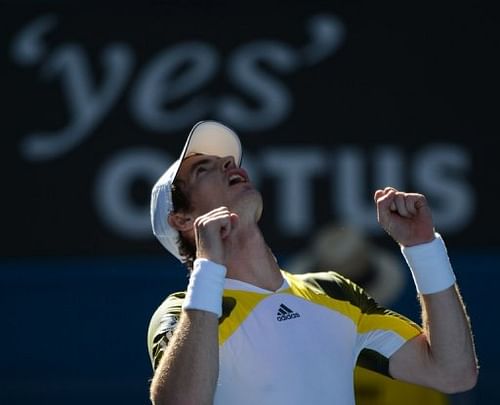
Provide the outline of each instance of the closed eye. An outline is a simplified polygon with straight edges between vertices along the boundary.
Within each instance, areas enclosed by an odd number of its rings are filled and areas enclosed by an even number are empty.
[[[207,172],[212,164],[211,160],[207,158],[200,160],[193,165],[190,170],[190,177],[191,175],[194,179],[195,178],[199,175],[205,173],[203,172]]]
[[[204,166],[198,166],[195,171],[195,176],[197,176],[207,171],[207,168]]]

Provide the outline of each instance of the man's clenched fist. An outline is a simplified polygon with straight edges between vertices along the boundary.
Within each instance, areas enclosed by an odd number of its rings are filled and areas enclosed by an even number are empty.
[[[385,189],[376,191],[374,195],[377,211],[377,220],[386,232],[398,243],[403,246],[411,246],[432,241],[434,238],[434,229],[431,212],[426,199],[424,195],[415,193],[407,193],[399,191],[391,187],[386,187]]]
[[[196,258],[204,258],[220,264],[225,265],[226,257],[226,249],[227,241],[237,224],[238,220],[237,214],[230,212],[227,207],[220,207],[196,218],[194,224],[194,228],[196,247]]]

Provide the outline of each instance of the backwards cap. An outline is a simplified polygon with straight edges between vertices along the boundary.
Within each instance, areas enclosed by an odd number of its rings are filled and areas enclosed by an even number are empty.
[[[153,233],[163,246],[178,259],[182,262],[182,257],[179,251],[177,244],[179,232],[169,225],[168,218],[169,214],[173,211],[172,192],[172,185],[176,177],[182,162],[186,158],[195,154],[211,155],[221,157],[232,156],[235,162],[238,166],[241,164],[242,150],[240,141],[236,133],[231,129],[226,126],[214,121],[201,121],[194,125],[190,132],[179,159],[172,164],[157,181],[152,190],[150,214]]]

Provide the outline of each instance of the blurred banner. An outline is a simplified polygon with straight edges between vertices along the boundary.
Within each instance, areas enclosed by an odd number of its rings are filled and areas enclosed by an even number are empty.
[[[4,256],[161,252],[151,235],[149,217],[149,194],[152,184],[179,153],[192,124],[203,119],[218,119],[238,131],[245,147],[243,163],[264,194],[265,210],[262,224],[269,243],[278,251],[300,247],[317,226],[327,221],[348,222],[378,236],[372,198],[374,189],[390,185],[427,194],[439,229],[457,246],[499,245],[498,233],[489,232],[496,206],[488,194],[496,182],[491,169],[497,161],[498,142],[486,118],[488,78],[477,69],[488,48],[487,40],[478,43],[470,34],[482,29],[480,15],[468,14],[468,26],[445,20],[443,15],[399,5],[325,3],[246,9],[215,2],[213,6],[154,2],[149,6],[83,7],[57,2],[45,9],[33,1],[33,7],[3,7],[2,30],[7,41],[2,66],[4,105],[3,133],[4,177],[9,196],[2,201],[7,215],[2,227],[9,236],[1,248]]]
[[[378,227],[373,202],[374,190],[389,185],[427,195],[437,228],[445,237],[474,323],[483,373],[476,391],[456,399],[455,404],[500,404],[496,384],[500,354],[485,313],[492,311],[500,263],[497,198],[499,150],[496,91],[493,86],[499,67],[496,58],[500,26],[486,5],[355,1],[262,2],[196,1],[93,2],[37,1],[0,2],[2,113],[2,243],[0,247],[0,302],[7,310],[0,346],[7,352],[0,367],[0,404],[148,403],[147,387],[151,372],[144,339],[150,314],[168,293],[184,287],[186,280],[181,266],[168,256],[151,234],[149,214],[150,187],[179,154],[190,129],[198,120],[217,119],[236,130],[244,145],[243,164],[264,196],[263,232],[271,248],[283,261],[308,244],[323,225],[330,223],[354,225],[379,243],[398,248]],[[414,289],[407,273],[405,295],[393,308],[419,320]]]

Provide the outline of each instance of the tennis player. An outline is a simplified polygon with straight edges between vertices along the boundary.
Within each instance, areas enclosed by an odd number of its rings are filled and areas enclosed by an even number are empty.
[[[470,325],[442,237],[435,231],[429,206],[423,194],[401,192],[391,187],[375,191],[374,196],[379,224],[399,245],[411,271],[420,299],[423,320],[421,326],[402,316],[380,306],[358,286],[335,272],[292,275],[282,269],[267,244],[258,224],[263,208],[262,196],[241,167],[242,150],[239,138],[233,130],[212,120],[196,123],[191,131],[180,157],[159,179],[152,191],[151,212],[153,232],[167,250],[188,266],[190,275],[186,291],[169,295],[152,316],[148,332],[148,347],[154,371],[151,387],[151,399],[154,404],[273,404],[354,404],[353,371],[356,364],[393,378],[430,387],[450,394],[472,389],[477,382],[478,368]]]

